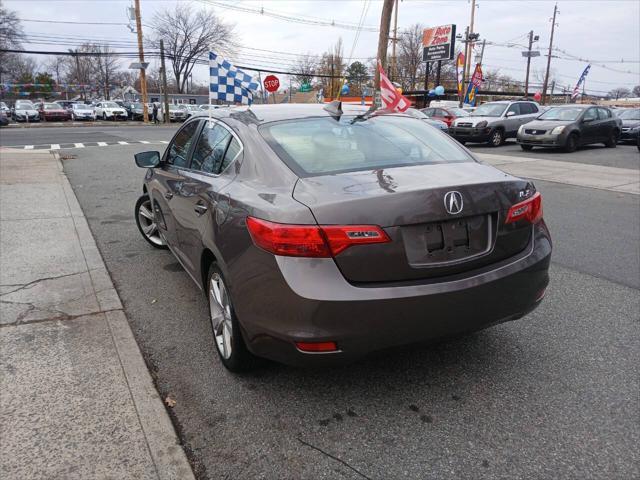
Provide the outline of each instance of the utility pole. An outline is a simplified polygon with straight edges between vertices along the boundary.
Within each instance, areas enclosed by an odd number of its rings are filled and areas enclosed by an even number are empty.
[[[333,102],[334,97],[333,93],[334,87],[334,57],[332,53],[331,60],[331,70],[330,89],[329,96],[332,100]]]
[[[528,97],[529,77],[530,71],[531,56],[533,40],[533,31],[532,29],[529,33],[529,40],[528,49],[527,62],[525,82],[525,98],[529,98]]]
[[[395,0],[383,0],[383,4],[381,16],[379,39],[378,44],[377,59],[382,65],[383,69],[386,67],[387,55],[391,17],[392,12]],[[380,86],[380,75],[377,67],[375,71],[374,89],[379,92]]]
[[[163,121],[168,124],[170,123],[170,119],[168,114],[169,110],[169,106],[167,86],[166,71],[165,62],[164,47],[164,43],[162,39],[160,41],[160,49],[162,77],[161,79],[163,88],[164,98],[164,110],[166,113],[163,117]]]
[[[550,66],[552,54],[553,42],[554,34],[556,23],[556,17],[558,12],[557,3],[554,7],[554,11],[552,21],[551,33],[549,47],[547,62],[546,72],[543,85],[542,99],[542,104],[545,105],[546,103],[546,95],[550,70]]]
[[[134,0],[135,12],[135,16],[137,35],[139,55],[139,59],[140,63],[144,63],[144,58],[143,41],[140,4],[140,0]],[[147,102],[147,95],[146,72],[144,68],[140,68],[140,85],[142,97],[143,109],[143,121],[147,124],[149,120],[149,116]],[[168,115],[168,109],[167,111],[167,117]]]
[[[486,39],[483,39],[480,56],[479,55],[479,60],[478,64],[481,65],[482,65],[483,61],[483,59],[486,43]]]
[[[398,40],[397,35],[398,8],[398,0],[395,0],[394,19],[394,31],[393,36],[390,40],[393,42],[392,47],[392,67],[390,73],[389,71],[392,81],[396,81],[396,71],[397,67],[396,50],[396,45]]]
[[[82,85],[83,100],[87,101],[85,88],[80,76],[80,65],[78,53],[78,49],[76,47],[75,51],[73,50],[69,50],[74,54],[76,66],[76,77],[78,84],[82,84],[83,86]]]
[[[473,49],[473,44],[471,40],[474,30],[474,23],[476,4],[476,0],[471,0],[471,10],[470,23],[466,37],[465,60],[465,78],[470,79],[471,54]]]

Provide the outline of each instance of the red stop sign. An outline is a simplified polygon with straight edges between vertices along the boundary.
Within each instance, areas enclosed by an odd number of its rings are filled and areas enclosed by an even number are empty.
[[[279,79],[276,76],[272,75],[268,75],[265,79],[263,83],[265,88],[268,92],[272,93],[277,91],[280,85]]]

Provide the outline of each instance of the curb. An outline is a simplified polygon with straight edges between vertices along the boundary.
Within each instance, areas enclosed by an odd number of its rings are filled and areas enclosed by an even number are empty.
[[[193,472],[171,421],[152,379],[124,312],[119,296],[114,286],[82,210],[64,170],[59,154],[51,153],[56,160],[62,181],[64,191],[78,235],[81,248],[84,254],[100,307],[104,312],[126,381],[159,479],[164,480],[195,480]]]

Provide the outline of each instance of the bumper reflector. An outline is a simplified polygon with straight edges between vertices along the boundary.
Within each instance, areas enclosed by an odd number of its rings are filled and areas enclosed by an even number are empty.
[[[317,353],[322,352],[337,352],[338,348],[336,343],[332,341],[326,342],[295,342],[296,347],[303,352]]]

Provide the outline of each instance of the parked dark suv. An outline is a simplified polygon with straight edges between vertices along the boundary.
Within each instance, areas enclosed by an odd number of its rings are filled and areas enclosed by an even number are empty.
[[[477,162],[470,152],[420,119],[401,114],[372,114],[361,108],[299,104],[225,108],[191,118],[179,129],[164,152],[137,153],[136,164],[147,169],[135,214],[141,234],[153,247],[169,248],[208,298],[214,341],[222,363],[234,372],[249,367],[256,355],[289,364],[324,365],[354,359],[377,350],[475,330],[522,317],[536,307],[544,296],[552,247],[549,233],[542,217],[542,196],[531,183]]]
[[[568,152],[572,152],[582,145],[601,143],[610,148],[615,148],[621,129],[622,121],[613,115],[610,109],[601,106],[581,105],[570,105],[553,107],[542,114],[538,119],[520,127],[518,133],[517,140],[523,150],[530,150],[534,147],[559,147]]]

